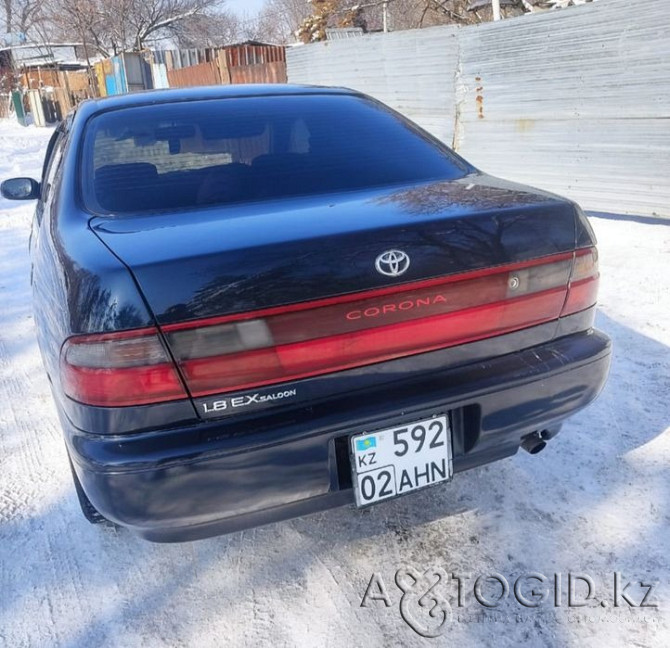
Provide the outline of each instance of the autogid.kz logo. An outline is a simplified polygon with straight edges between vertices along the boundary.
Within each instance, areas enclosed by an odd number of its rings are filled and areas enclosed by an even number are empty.
[[[538,617],[531,614],[531,608],[538,615],[545,608],[559,609],[549,620],[558,623],[658,623],[656,593],[658,583],[654,581],[626,579],[620,572],[615,572],[598,583],[590,575],[583,573],[556,573],[546,576],[538,572],[526,573],[514,578],[508,578],[499,573],[476,575],[460,573],[448,573],[441,567],[431,567],[423,571],[405,565],[396,571],[393,579],[400,594],[398,605],[400,616],[417,634],[431,639],[445,634],[451,622],[533,623]],[[360,604],[361,608],[391,608],[397,596],[395,589],[387,586],[382,574],[374,572],[367,585]]]

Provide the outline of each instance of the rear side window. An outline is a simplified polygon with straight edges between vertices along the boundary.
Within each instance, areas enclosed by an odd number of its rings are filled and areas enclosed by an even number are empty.
[[[185,102],[121,109],[102,114],[89,121],[84,145],[83,192],[88,209],[98,213],[130,213],[175,210],[362,189],[370,187],[407,184],[462,177],[468,170],[454,155],[400,117],[369,99],[346,95],[301,95],[297,96],[255,97]]]

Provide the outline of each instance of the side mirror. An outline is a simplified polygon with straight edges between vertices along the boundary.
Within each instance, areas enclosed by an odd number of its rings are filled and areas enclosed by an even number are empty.
[[[3,197],[8,200],[32,200],[40,198],[40,183],[31,178],[23,177],[7,179],[0,186],[0,192]]]

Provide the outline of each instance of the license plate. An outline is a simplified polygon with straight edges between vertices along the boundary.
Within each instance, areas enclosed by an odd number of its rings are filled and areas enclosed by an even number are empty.
[[[373,432],[355,435],[350,438],[354,489],[357,506],[365,506],[450,480],[452,473],[451,434],[447,415],[435,417]]]

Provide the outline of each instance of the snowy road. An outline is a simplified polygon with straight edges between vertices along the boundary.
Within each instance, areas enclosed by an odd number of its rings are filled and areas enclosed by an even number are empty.
[[[495,465],[456,476],[452,484],[359,512],[350,507],[234,535],[183,545],[152,545],[125,532],[93,528],[80,517],[54,409],[34,337],[29,296],[27,245],[31,207],[0,201],[0,645],[9,647],[286,645],[321,646],[519,645],[536,646],[670,646],[670,223],[598,217],[592,220],[600,240],[602,280],[599,326],[614,338],[615,354],[610,382],[598,402],[574,418],[538,458],[523,453]],[[463,608],[452,598],[453,616],[436,639],[423,639],[404,622],[398,609],[402,593],[393,581],[396,570],[406,567],[472,575],[464,584]],[[551,580],[562,573],[562,607],[553,607],[553,593],[537,608],[523,607],[511,593],[498,608],[486,609],[472,595],[474,579],[496,572],[513,586],[517,577],[539,572]],[[38,175],[48,132],[0,123],[0,178],[21,174]],[[659,607],[611,608],[614,572],[620,572],[629,596],[639,604],[644,592],[635,582],[659,582],[648,601]],[[592,577],[599,605],[571,608],[566,605],[569,573]],[[379,600],[360,604],[373,573],[386,585],[389,607]],[[435,625],[410,597],[406,602],[411,616]],[[579,581],[576,596],[584,598],[586,583]],[[455,580],[443,585],[451,596]]]

